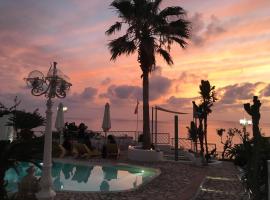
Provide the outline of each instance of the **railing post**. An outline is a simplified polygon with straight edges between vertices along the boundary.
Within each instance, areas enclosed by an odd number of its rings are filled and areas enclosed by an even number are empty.
[[[157,145],[157,107],[155,107],[155,145]]]
[[[178,161],[178,115],[175,115],[175,121],[174,119],[175,123],[175,161]]]
[[[152,120],[151,127],[151,131],[152,135],[151,133],[152,138],[151,142],[153,143],[153,139],[154,129],[154,107],[152,107]]]

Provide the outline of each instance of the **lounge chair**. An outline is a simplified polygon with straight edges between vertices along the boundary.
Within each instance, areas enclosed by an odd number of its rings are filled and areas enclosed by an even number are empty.
[[[118,159],[120,154],[120,150],[117,144],[108,144],[106,145],[107,157],[113,157],[117,159]]]
[[[52,153],[53,157],[62,158],[67,155],[67,152],[65,148],[61,145],[54,143],[53,142],[53,146]]]
[[[77,143],[79,144],[75,144],[73,150],[73,155],[77,158],[89,158],[97,156],[99,156],[102,154],[99,151],[95,150],[90,150],[85,144]]]
[[[67,156],[67,151],[65,149],[62,145],[59,145],[59,147],[61,151],[60,156],[59,154],[59,158],[63,158],[66,154]]]

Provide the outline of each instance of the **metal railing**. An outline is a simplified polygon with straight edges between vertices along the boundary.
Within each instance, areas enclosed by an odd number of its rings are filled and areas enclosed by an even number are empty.
[[[108,131],[106,132],[107,136],[110,135],[114,135],[116,137],[132,137],[132,139],[136,141],[138,140],[138,136],[143,133],[140,131]],[[103,136],[105,136],[105,132],[103,131],[95,131],[93,132],[98,133],[102,135]]]
[[[195,149],[196,144],[190,139],[186,138],[179,138],[178,141],[178,146],[180,149],[189,150],[195,151],[196,147]],[[216,144],[214,143],[209,143],[207,144],[208,148],[209,153],[210,152],[215,149],[216,149]],[[175,138],[171,138],[171,145],[174,146],[175,146]],[[200,144],[201,143],[197,142],[197,152],[201,151],[200,150]],[[202,144],[205,146],[205,143]]]
[[[193,144],[192,140],[185,138],[178,138],[178,147],[181,149],[189,150],[193,150]],[[173,148],[175,145],[175,138],[171,138],[171,144]]]
[[[101,131],[86,131],[86,134],[88,134],[94,137],[101,137],[99,136],[105,137],[105,135],[112,135],[116,137],[130,137],[134,140],[136,141],[138,140],[138,136],[143,133],[140,131],[108,131],[105,133],[106,132],[99,130]],[[77,136],[78,138],[79,131],[67,131],[69,135],[72,139],[76,140]]]
[[[131,137],[134,141],[138,141],[138,137],[144,132],[140,131],[107,131],[106,133],[107,137],[109,135],[113,135],[116,137]],[[157,133],[157,139],[155,134],[152,135],[152,139],[151,137],[153,143],[162,144],[170,144],[170,133]],[[98,135],[105,136],[105,132],[103,131],[92,131],[87,134],[94,134]],[[77,134],[78,136],[78,131],[68,131],[73,133],[71,134],[73,138],[76,138]]]
[[[215,149],[217,152],[217,148],[215,143],[209,143],[207,144],[208,148],[208,151],[209,153]],[[197,142],[197,150],[199,153],[200,149],[200,144],[201,143]],[[202,144],[205,146],[205,143]]]
[[[170,143],[170,133],[167,133],[163,132],[165,133],[159,132],[161,133],[154,134],[156,133],[152,134],[152,143],[157,144],[164,144],[162,145],[166,144],[169,145]]]

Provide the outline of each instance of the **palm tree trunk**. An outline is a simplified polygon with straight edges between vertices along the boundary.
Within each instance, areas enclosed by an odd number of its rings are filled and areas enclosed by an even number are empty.
[[[196,129],[196,133],[195,146],[195,151],[197,155],[198,152],[198,131],[197,122],[197,118],[194,118],[193,120],[195,124]]]
[[[195,146],[195,151],[197,155],[198,151],[198,147],[197,144],[198,146],[198,141],[196,137]]]
[[[150,131],[150,126],[149,109],[149,74],[147,71],[143,71],[143,148],[146,149],[150,149],[151,144]]]
[[[208,158],[208,153],[209,155],[208,148],[207,133],[207,114],[204,118],[204,132],[205,146],[206,154],[207,156],[206,157]]]
[[[199,131],[198,137],[199,135],[200,149],[200,154],[203,166],[205,163],[204,150],[203,139],[204,135],[202,127],[203,125],[202,126],[202,121],[200,118],[199,122],[199,126],[198,133]]]

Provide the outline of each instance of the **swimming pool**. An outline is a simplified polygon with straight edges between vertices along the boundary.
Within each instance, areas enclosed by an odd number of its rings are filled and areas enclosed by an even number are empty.
[[[134,189],[143,184],[149,181],[155,177],[159,174],[159,170],[148,168],[130,165],[96,165],[90,166],[85,164],[81,164],[67,163],[58,161],[53,163],[52,170],[52,174],[54,190],[59,191],[120,191]],[[5,178],[8,182],[6,189],[10,192],[16,192],[18,182],[26,175],[26,171],[30,164],[28,163],[20,163],[18,169],[18,175],[14,169],[10,169],[5,173]],[[41,175],[41,170],[36,167],[36,171],[35,176],[40,177]]]

